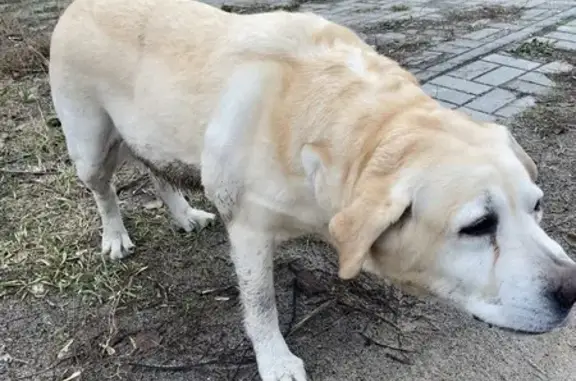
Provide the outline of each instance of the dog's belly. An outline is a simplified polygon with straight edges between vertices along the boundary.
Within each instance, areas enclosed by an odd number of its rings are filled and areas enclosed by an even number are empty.
[[[146,112],[138,112],[144,107],[122,100],[114,99],[115,107],[106,107],[120,138],[128,149],[131,155],[143,163],[157,177],[181,189],[197,188],[200,183],[200,160],[203,142],[202,124],[191,122],[186,124],[177,116],[178,108],[168,107],[163,110],[157,107],[149,107]],[[166,113],[170,109],[174,110],[173,114]],[[163,115],[170,115],[164,118]]]
[[[201,153],[204,147],[204,136],[217,95],[200,91],[196,93],[187,91],[185,85],[193,87],[193,78],[185,84],[175,82],[169,74],[152,76],[150,71],[145,71],[139,76],[150,79],[137,82],[131,91],[110,86],[102,98],[105,99],[104,106],[110,116],[119,135],[132,154],[143,163],[158,177],[180,188],[197,188],[200,184]],[[125,96],[126,93],[133,93],[132,97]]]

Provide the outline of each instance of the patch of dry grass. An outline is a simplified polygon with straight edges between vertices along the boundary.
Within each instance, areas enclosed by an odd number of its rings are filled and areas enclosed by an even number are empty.
[[[539,97],[537,105],[521,114],[515,121],[523,126],[537,132],[543,137],[551,134],[560,135],[569,129],[576,130],[576,56],[570,52],[554,48],[553,44],[542,44],[536,39],[520,44],[511,51],[514,55],[530,59],[545,59],[545,62],[560,61],[572,66],[572,70],[566,72],[549,75],[555,81],[555,87],[549,94]]]
[[[16,19],[7,15],[0,15],[0,74],[8,75],[16,78],[33,73],[41,73],[47,71],[49,55],[50,37],[47,32],[43,32],[33,33]]]
[[[569,129],[576,130],[576,69],[566,73],[559,74],[555,76],[556,88],[551,93],[540,98],[536,107],[532,108],[528,110],[520,116],[518,121],[524,126],[530,128],[535,131],[544,136],[551,135],[559,135],[564,133]],[[571,63],[576,64],[576,59]]]
[[[127,294],[135,293],[129,277],[144,270],[144,266],[132,261],[124,263],[108,263],[98,254],[100,224],[91,195],[77,179],[73,166],[69,162],[61,129],[50,123],[52,112],[45,76],[17,81],[6,79],[2,81],[3,92],[0,98],[0,107],[3,111],[0,121],[1,150],[0,173],[0,187],[1,220],[6,222],[0,224],[0,295],[11,294],[43,296],[51,289],[74,292],[92,298],[103,300],[121,290]]]
[[[492,5],[485,5],[472,9],[460,10],[456,10],[446,13],[446,21],[450,23],[468,22],[472,22],[480,20],[487,19],[494,21],[503,21],[513,19],[520,16],[524,9],[522,6],[507,6],[494,4]]]
[[[137,298],[140,288],[133,278],[147,267],[134,260],[118,263],[109,262],[99,254],[100,236],[99,229],[100,223],[92,197],[79,181],[67,155],[65,141],[52,107],[47,80],[47,68],[49,53],[49,33],[33,33],[14,18],[1,16],[0,24],[0,206],[0,296],[13,295],[42,297],[52,290],[72,292],[88,299],[104,301],[110,298]],[[132,216],[132,223],[140,226],[139,220],[156,217],[155,212],[141,211]],[[128,182],[140,174],[134,170],[125,170],[118,176],[121,182]],[[154,230],[153,234],[170,234],[170,228]],[[152,232],[148,229],[144,229],[146,235]]]

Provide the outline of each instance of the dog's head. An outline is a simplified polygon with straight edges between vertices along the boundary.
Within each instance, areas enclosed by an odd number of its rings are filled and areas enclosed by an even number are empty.
[[[409,291],[429,293],[451,302],[481,320],[502,327],[525,332],[545,332],[563,324],[576,298],[576,265],[558,244],[547,235],[540,226],[543,204],[543,192],[536,184],[537,170],[534,163],[504,126],[490,124],[481,125],[456,114],[447,114],[451,124],[459,123],[465,126],[444,126],[431,134],[397,139],[377,147],[365,168],[355,181],[353,194],[330,221],[329,232],[339,252],[341,278],[347,279],[356,276],[362,269],[387,278]]]

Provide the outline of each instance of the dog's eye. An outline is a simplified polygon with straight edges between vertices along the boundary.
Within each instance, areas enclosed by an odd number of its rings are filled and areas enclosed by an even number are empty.
[[[476,221],[472,224],[461,229],[460,234],[471,236],[480,236],[487,235],[495,233],[498,223],[497,215],[490,214],[483,217]]]
[[[539,212],[541,209],[541,200],[539,199],[536,203],[534,207],[534,210],[535,212]]]

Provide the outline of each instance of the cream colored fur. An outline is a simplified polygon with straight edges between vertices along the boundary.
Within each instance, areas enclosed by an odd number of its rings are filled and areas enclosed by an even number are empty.
[[[120,259],[133,250],[110,181],[120,155],[129,152],[151,167],[157,190],[180,225],[187,230],[205,227],[215,216],[190,207],[174,185],[188,185],[194,167],[200,168],[206,195],[214,203],[228,230],[244,308],[246,331],[254,346],[261,378],[266,381],[307,380],[303,362],[289,350],[280,332],[274,298],[272,254],[279,241],[306,233],[317,233],[335,246],[339,254],[341,278],[349,279],[363,269],[386,277],[409,290],[435,295],[495,325],[540,333],[564,324],[572,299],[576,264],[539,227],[541,211],[537,204],[543,193],[535,184],[537,167],[503,126],[477,122],[456,111],[445,109],[423,92],[414,77],[395,62],[380,55],[348,29],[314,15],[279,12],[255,15],[233,15],[191,0],[76,0],[64,13],[54,31],[51,49],[50,76],[53,98],[78,175],[93,192],[103,221],[103,250]],[[475,236],[469,227],[488,218],[497,218],[494,230]]]

